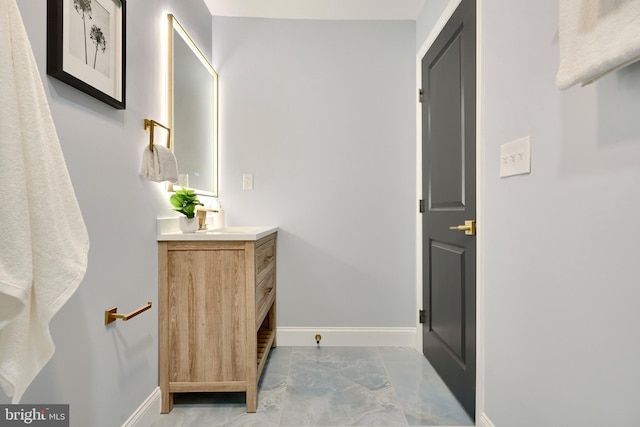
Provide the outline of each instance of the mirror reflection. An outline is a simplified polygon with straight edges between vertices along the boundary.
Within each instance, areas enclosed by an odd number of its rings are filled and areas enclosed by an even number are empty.
[[[177,159],[179,179],[178,186],[191,188],[201,195],[218,196],[217,121],[217,74],[213,68],[174,16],[169,14],[169,109],[169,122],[172,129],[172,149]],[[170,186],[169,191],[175,191],[175,186]]]

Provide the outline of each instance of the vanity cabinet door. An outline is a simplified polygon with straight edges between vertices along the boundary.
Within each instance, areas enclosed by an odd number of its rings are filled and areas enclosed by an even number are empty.
[[[174,250],[169,252],[169,293],[168,304],[169,326],[169,354],[170,362],[169,382],[225,382],[244,381],[246,373],[246,340],[237,339],[245,334],[247,318],[243,309],[246,300],[245,283],[245,259],[243,251],[228,247],[217,249],[189,250]]]

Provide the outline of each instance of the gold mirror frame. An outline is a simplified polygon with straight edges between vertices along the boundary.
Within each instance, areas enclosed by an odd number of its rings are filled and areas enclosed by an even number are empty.
[[[180,37],[190,49],[212,79],[212,97],[211,101],[212,113],[211,121],[203,120],[197,123],[198,127],[206,126],[211,139],[204,148],[212,150],[211,177],[212,181],[211,185],[192,185],[191,181],[184,186],[192,189],[199,195],[218,197],[219,170],[218,165],[218,74],[186,31],[172,14],[168,14],[168,71],[167,76],[168,86],[167,90],[168,114],[168,120],[169,126],[172,130],[170,138],[170,147],[176,156],[178,163],[179,185],[186,175],[189,181],[193,166],[185,163],[187,157],[192,157],[201,161],[209,156],[198,151],[197,140],[210,138],[192,138],[188,137],[181,139],[181,137],[193,130],[197,126],[192,126],[182,123],[176,123],[176,115],[180,119],[180,115],[176,114],[175,105],[176,98],[181,98],[174,93],[177,84],[173,81],[176,76],[174,58],[176,52],[175,37]],[[195,114],[208,109],[209,105],[202,104],[198,105],[196,101],[202,101],[200,95],[197,100],[188,103],[188,107],[184,106],[185,116],[192,120]],[[183,187],[172,183],[167,183],[167,191],[173,191]],[[182,172],[180,151],[187,155],[182,155]],[[185,143],[189,143],[188,150],[185,150]],[[206,168],[206,164],[201,164],[202,169]],[[208,171],[202,171],[206,175]],[[194,175],[201,175],[196,172]]]

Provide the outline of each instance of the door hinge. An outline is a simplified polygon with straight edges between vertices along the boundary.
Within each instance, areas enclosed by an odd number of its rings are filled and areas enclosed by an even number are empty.
[[[420,104],[421,103],[423,103],[424,99],[424,91],[423,89],[419,89],[418,92],[418,96]]]
[[[424,324],[426,323],[426,314],[424,310],[419,310],[419,323]]]
[[[424,213],[425,211],[425,204],[423,199],[422,199],[420,200],[419,201],[419,213]]]

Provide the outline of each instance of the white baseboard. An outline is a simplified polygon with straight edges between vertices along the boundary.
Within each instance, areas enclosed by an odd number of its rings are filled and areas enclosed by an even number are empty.
[[[157,387],[129,418],[129,419],[122,424],[122,427],[150,427],[155,422],[161,411],[161,392],[159,387]]]
[[[352,328],[334,327],[320,327],[316,328],[306,327],[277,327],[277,344],[280,346],[316,346],[315,335],[319,333],[322,337],[320,345],[333,347],[342,346],[401,347],[415,347],[417,330],[415,327],[395,327],[381,328],[359,327]]]
[[[488,416],[487,416],[483,411],[478,418],[478,426],[481,427],[495,427],[493,423],[489,420]]]

